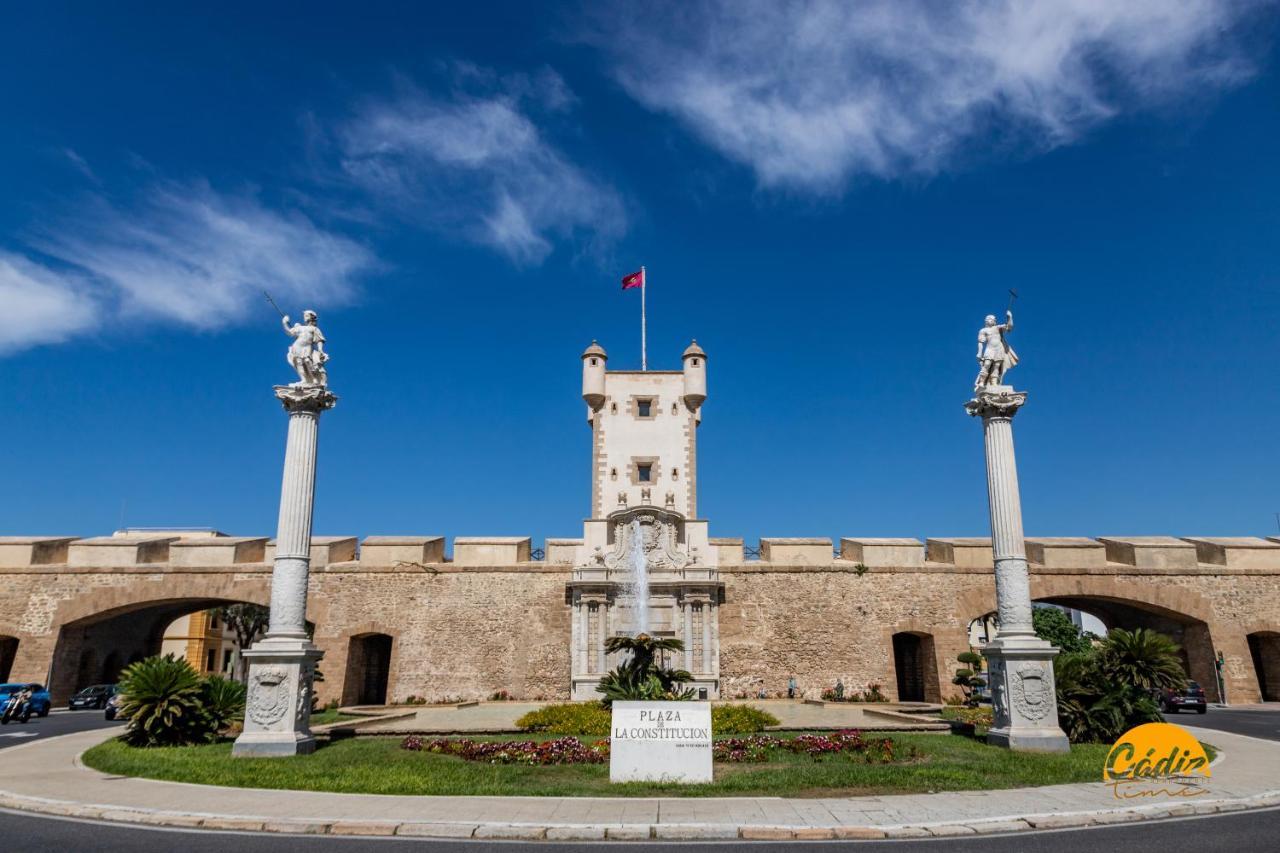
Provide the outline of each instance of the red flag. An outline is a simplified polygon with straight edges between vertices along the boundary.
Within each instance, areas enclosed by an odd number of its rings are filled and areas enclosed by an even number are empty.
[[[643,267],[641,270],[623,277],[621,284],[623,290],[640,287],[643,287],[645,283],[645,275]]]

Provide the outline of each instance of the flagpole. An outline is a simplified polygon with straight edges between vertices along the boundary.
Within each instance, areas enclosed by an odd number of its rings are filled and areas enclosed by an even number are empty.
[[[642,305],[641,320],[642,342],[642,371],[647,371],[647,333],[646,322],[645,293],[647,285],[647,277],[644,266],[641,267],[641,284],[642,294],[641,299]]]

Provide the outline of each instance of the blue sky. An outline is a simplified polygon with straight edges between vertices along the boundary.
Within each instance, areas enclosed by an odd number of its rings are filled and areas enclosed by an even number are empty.
[[[316,533],[575,536],[589,507],[589,434],[580,397],[580,351],[598,337],[616,368],[639,365],[637,293],[618,290],[620,275],[647,266],[651,367],[675,367],[691,336],[709,352],[710,392],[700,433],[700,509],[717,536],[981,536],[988,529],[980,426],[965,415],[978,326],[1018,288],[1015,384],[1032,395],[1015,427],[1028,535],[1272,535],[1280,506],[1280,396],[1274,380],[1280,303],[1275,5],[1261,2],[941,4],[886,3],[466,4],[465,10],[404,4],[220,4],[206,8],[50,3],[6,11],[0,34],[0,394],[4,481],[0,533],[95,535],[120,526],[202,525],[242,534],[273,534],[286,420],[269,386],[291,379],[276,316],[260,297],[264,287],[293,315],[315,306],[332,349],[331,381],[342,402],[322,423]]]

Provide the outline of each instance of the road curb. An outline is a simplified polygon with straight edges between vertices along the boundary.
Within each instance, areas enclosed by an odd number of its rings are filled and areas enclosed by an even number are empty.
[[[662,841],[727,840],[821,840],[955,837],[1078,828],[1191,816],[1200,816],[1280,806],[1280,789],[1251,797],[1176,804],[1149,805],[1104,811],[1031,815],[978,820],[876,825],[791,826],[718,823],[597,824],[582,823],[546,824],[499,821],[451,823],[435,822],[286,819],[134,809],[31,798],[0,792],[0,808],[40,815],[146,826],[229,831],[357,837],[407,837],[453,839],[558,840],[658,840]]]

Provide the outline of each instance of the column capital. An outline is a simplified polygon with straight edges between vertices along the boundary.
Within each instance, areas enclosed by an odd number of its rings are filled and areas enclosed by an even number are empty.
[[[274,394],[281,402],[285,410],[291,414],[298,412],[313,412],[317,413],[334,407],[338,399],[327,386],[317,385],[280,385],[274,387]]]
[[[991,416],[1012,418],[1026,401],[1028,392],[1014,390],[1012,386],[1004,385],[991,385],[976,389],[974,398],[964,404],[967,412],[972,416],[987,417]]]

